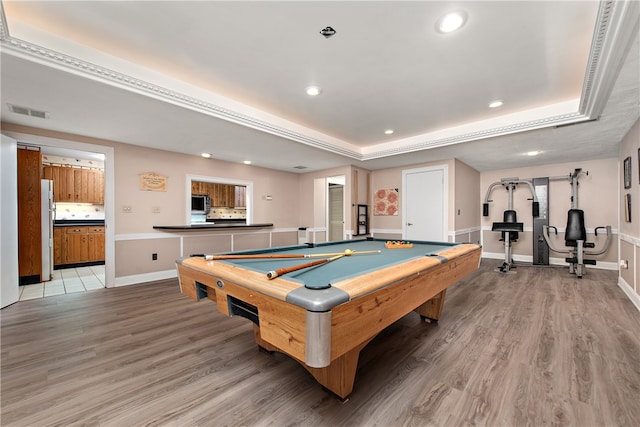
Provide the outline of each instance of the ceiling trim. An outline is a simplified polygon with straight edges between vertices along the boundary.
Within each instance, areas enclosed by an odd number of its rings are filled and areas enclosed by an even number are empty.
[[[589,118],[594,119],[600,116],[609,98],[624,62],[624,60],[639,29],[640,3],[636,1],[610,1],[601,1],[598,13],[585,80],[583,87],[579,111]]]
[[[350,158],[362,161],[510,134],[564,124],[576,123],[598,117],[607,102],[634,36],[638,29],[638,18],[639,3],[632,1],[601,1],[578,111],[534,120],[436,139],[430,139],[429,133],[409,138],[406,144],[392,146],[393,142],[377,145],[390,147],[382,150],[375,147],[349,149],[354,145],[343,141],[345,146],[340,146],[329,141],[329,137],[325,140],[307,134],[282,126],[169,89],[69,55],[10,36],[3,7],[0,1],[0,44],[7,53],[140,94],[257,130]]]
[[[429,140],[413,144],[409,144],[396,148],[371,152],[363,156],[367,160],[435,148],[472,141],[538,129],[547,127],[578,123],[590,120],[589,118],[578,112],[574,112],[520,123],[516,123],[506,126],[462,134],[451,137]]]

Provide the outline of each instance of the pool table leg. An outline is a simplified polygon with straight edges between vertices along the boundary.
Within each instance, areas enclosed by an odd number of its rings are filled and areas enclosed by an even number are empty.
[[[441,316],[444,304],[446,289],[444,289],[438,294],[414,310],[416,312],[420,315],[423,320],[428,321],[437,321]]]
[[[304,362],[295,358],[316,380],[320,384],[346,402],[346,400],[353,390],[359,357],[360,351],[374,338],[372,338],[355,347],[346,353],[333,360],[329,366],[322,368],[315,368],[307,366]],[[284,353],[282,350],[263,340],[260,335],[260,327],[254,324],[254,335],[256,342],[261,349],[268,352],[278,351]]]
[[[354,385],[360,351],[372,340],[367,340],[331,362],[329,366],[322,368],[313,368],[303,364],[303,365],[320,384],[333,393],[345,401],[352,391]]]

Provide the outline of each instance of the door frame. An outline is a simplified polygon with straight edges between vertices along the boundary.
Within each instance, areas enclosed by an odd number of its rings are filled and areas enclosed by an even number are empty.
[[[407,183],[407,176],[411,174],[417,173],[437,171],[443,171],[443,220],[442,241],[448,242],[449,203],[448,164],[441,164],[432,166],[412,169],[402,170],[402,177],[403,193],[404,197],[402,197],[402,233],[403,239],[407,239],[407,219],[406,217],[408,204]]]
[[[0,144],[0,163],[2,167],[0,171],[0,196],[4,202],[0,206],[0,309],[18,301],[19,295],[18,237],[17,190],[17,140],[2,133]],[[15,203],[6,202],[14,199]]]
[[[110,146],[99,145],[55,138],[37,135],[27,134],[7,130],[2,133],[15,139],[20,143],[36,146],[41,146],[56,147],[101,154],[104,154],[104,173],[105,177],[104,188],[105,232],[105,288],[116,287],[115,278],[115,173],[114,148]],[[15,251],[19,250],[16,245]]]

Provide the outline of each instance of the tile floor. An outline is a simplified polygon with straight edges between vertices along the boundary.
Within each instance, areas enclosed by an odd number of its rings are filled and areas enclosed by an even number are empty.
[[[77,292],[82,292],[90,290],[104,288],[105,276],[105,265],[92,266],[66,269],[58,270],[54,270],[54,276],[53,280],[46,282],[29,285],[20,286],[20,294],[19,301]]]

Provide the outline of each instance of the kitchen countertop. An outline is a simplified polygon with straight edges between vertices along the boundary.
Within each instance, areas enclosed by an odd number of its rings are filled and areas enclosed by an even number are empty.
[[[261,223],[247,224],[243,222],[231,223],[233,222],[217,223],[208,222],[206,223],[200,223],[185,225],[153,226],[154,229],[171,231],[169,230],[213,230],[217,229],[238,228],[258,228],[271,227],[274,225],[271,223]]]
[[[53,225],[56,227],[65,226],[81,226],[98,225],[102,226],[106,224],[104,219],[98,220],[100,219],[85,219],[87,220],[79,219],[71,219],[69,220],[55,220]]]

